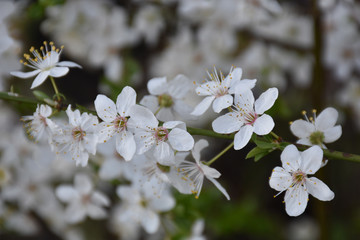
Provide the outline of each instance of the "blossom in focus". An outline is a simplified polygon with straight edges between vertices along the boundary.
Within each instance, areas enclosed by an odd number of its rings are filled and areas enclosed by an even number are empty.
[[[52,144],[55,149],[57,154],[62,153],[66,155],[70,155],[70,158],[76,162],[76,165],[81,164],[82,166],[86,166],[88,162],[89,157],[89,153],[96,155],[96,146],[98,142],[98,134],[97,129],[98,121],[97,117],[87,113],[80,114],[79,110],[71,111],[71,104],[66,111],[69,118],[69,124],[60,129],[54,133]]]
[[[46,80],[48,76],[55,77],[61,77],[67,74],[69,70],[69,67],[76,67],[81,68],[81,66],[73,62],[69,61],[64,61],[58,62],[63,48],[63,45],[60,50],[55,47],[53,41],[48,44],[45,40],[44,46],[40,47],[40,52],[32,46],[29,51],[33,54],[33,58],[28,54],[24,54],[25,61],[21,60],[20,62],[34,70],[30,72],[13,71],[9,74],[21,78],[28,78],[36,76],[36,77],[31,86],[31,90],[32,89],[40,85]]]
[[[331,143],[339,139],[342,133],[342,129],[340,125],[335,125],[338,117],[338,113],[336,109],[330,107],[325,109],[316,117],[316,110],[313,110],[314,116],[313,118],[307,118],[305,111],[303,113],[307,121],[301,119],[294,121],[290,126],[290,130],[295,136],[299,138],[297,143],[310,146],[314,145],[318,145],[323,148],[325,148],[324,143]]]
[[[133,134],[128,128],[127,123],[129,115],[129,111],[132,106],[136,104],[136,93],[134,89],[128,86],[126,86],[118,96],[117,99],[116,104],[110,99],[104,95],[100,94],[97,97],[95,101],[95,108],[98,115],[104,122],[100,123],[99,125],[101,129],[99,131],[99,143],[103,143],[107,141],[111,138],[116,135],[116,150],[124,159],[128,161],[132,159],[134,155],[136,150],[136,146]]]
[[[182,180],[187,182],[191,193],[196,194],[196,199],[199,196],[202,188],[204,177],[205,177],[215,185],[224,195],[228,200],[231,200],[227,192],[215,178],[219,178],[221,174],[217,170],[206,165],[201,162],[200,157],[200,153],[204,148],[208,146],[208,142],[204,139],[202,139],[195,143],[193,150],[191,151],[192,155],[195,160],[195,162],[185,160],[180,163],[178,167],[178,172],[180,172],[183,176]]]
[[[136,144],[137,154],[142,154],[152,149],[154,156],[160,164],[170,166],[175,165],[175,151],[188,151],[192,149],[194,145],[194,139],[186,130],[185,122],[177,121],[170,121],[166,122],[161,126],[159,126],[159,122],[150,110],[140,105],[134,105],[129,112],[130,118],[128,124],[135,129],[134,133]]]
[[[274,122],[271,116],[263,113],[272,107],[278,96],[278,88],[271,88],[261,94],[259,98],[255,101],[251,90],[246,91],[241,94],[235,94],[235,98],[233,111],[226,114],[215,119],[212,123],[213,130],[218,133],[227,134],[236,132],[234,139],[234,149],[237,150],[242,149],[249,141],[254,131],[258,135],[265,135],[270,133],[274,127]]]
[[[52,131],[51,129],[56,125],[48,118],[52,114],[52,110],[50,106],[46,105],[38,105],[35,112],[32,116],[23,116],[22,119],[25,123],[25,127],[32,139],[33,137],[36,142],[37,142],[42,139],[48,139],[50,140],[52,136]]]
[[[151,95],[144,96],[140,103],[142,105],[150,109],[156,116],[159,120],[164,121],[171,121],[179,118],[180,117],[184,119],[189,115],[192,109],[183,101],[191,88],[191,83],[189,79],[183,75],[179,74],[172,81],[167,81],[166,77],[156,78],[150,79],[147,85],[148,90]]]
[[[93,185],[89,177],[80,173],[75,176],[74,181],[74,186],[66,185],[61,185],[56,188],[56,196],[63,202],[69,204],[65,211],[65,217],[69,223],[76,223],[80,222],[85,219],[86,215],[93,219],[103,219],[107,217],[107,213],[103,208],[110,205],[110,202],[107,196],[100,192],[93,189]]]
[[[249,80],[247,79],[241,80],[242,72],[242,68],[235,68],[234,70],[232,66],[226,79],[220,70],[219,75],[215,67],[213,73],[208,73],[210,80],[205,82],[196,88],[196,93],[200,96],[206,96],[195,108],[191,114],[197,116],[201,115],[212,105],[214,112],[218,113],[222,110],[229,107],[233,104],[233,97],[230,95],[235,93],[239,94],[243,92],[251,89],[255,86],[256,80]]]
[[[299,152],[295,145],[288,145],[283,151],[280,157],[282,162],[282,167],[275,167],[270,178],[269,183],[272,188],[281,192],[286,191],[284,200],[285,202],[285,207],[286,211],[289,216],[298,216],[304,212],[307,205],[308,198],[308,194],[310,194],[322,201],[331,201],[334,197],[334,193],[320,180],[314,177],[308,177],[309,174],[315,174],[321,166],[323,157],[323,152],[319,146],[314,146],[302,152]]]

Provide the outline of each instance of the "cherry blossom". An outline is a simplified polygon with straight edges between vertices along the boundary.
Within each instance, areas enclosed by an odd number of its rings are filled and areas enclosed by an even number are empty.
[[[235,94],[235,104],[233,108],[233,111],[226,114],[215,119],[212,124],[213,130],[218,133],[226,134],[236,132],[234,139],[234,149],[237,150],[242,149],[249,141],[254,131],[258,135],[265,135],[270,133],[274,126],[274,122],[270,115],[264,114],[264,112],[272,107],[278,96],[278,88],[271,88],[262,94],[255,102],[253,94],[250,90],[246,91],[241,94]]]
[[[67,74],[69,70],[69,67],[76,67],[81,68],[81,66],[73,62],[69,61],[64,61],[58,62],[63,48],[63,45],[60,50],[55,47],[53,41],[48,44],[45,40],[44,46],[40,47],[40,52],[32,46],[29,51],[33,54],[34,58],[33,58],[28,54],[24,54],[25,62],[22,59],[20,62],[34,70],[30,72],[26,72],[14,71],[9,74],[21,78],[28,78],[36,76],[36,77],[31,86],[31,90],[32,89],[40,85],[46,80],[48,76],[55,77],[61,77]]]
[[[284,191],[286,191],[284,200],[285,202],[285,207],[286,211],[289,216],[298,216],[304,212],[307,205],[308,198],[308,194],[310,194],[322,201],[331,201],[334,197],[334,193],[320,180],[314,177],[308,177],[309,174],[315,174],[321,166],[323,157],[323,152],[319,146],[314,146],[302,152],[299,152],[295,145],[288,145],[283,151],[280,157],[282,162],[282,167],[275,167],[270,178],[269,183],[272,188],[279,191],[278,195]]]

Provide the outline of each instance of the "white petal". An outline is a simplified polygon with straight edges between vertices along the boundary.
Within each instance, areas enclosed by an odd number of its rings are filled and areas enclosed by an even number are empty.
[[[226,95],[219,97],[215,98],[215,99],[212,106],[214,111],[214,112],[218,113],[222,110],[229,107],[233,104],[233,97],[230,95]]]
[[[240,94],[235,94],[234,104],[237,108],[248,109],[252,111],[253,111],[254,99],[254,98],[253,94],[251,90],[246,90]]]
[[[50,72],[48,71],[42,71],[44,72],[40,72],[34,80],[31,86],[31,90],[32,89],[39,86],[40,85],[46,80],[49,75]]]
[[[316,145],[317,146],[313,146],[304,151],[300,153],[302,161],[301,159],[301,162],[300,169],[307,174],[313,174],[318,171],[322,163],[323,155],[323,151],[320,147]]]
[[[251,89],[254,88],[255,85],[257,80],[255,79],[252,80],[246,79],[239,81],[230,89],[229,88],[229,93],[232,94],[239,94],[243,93],[243,92]]]
[[[171,121],[176,119],[176,117],[174,116],[172,108],[161,108],[157,114],[156,115],[157,119],[161,121]]]
[[[135,138],[137,152],[138,154],[142,154],[146,152],[152,148],[155,143],[155,139],[154,138],[153,133],[145,131],[136,131],[134,136]]]
[[[201,139],[199,140],[195,143],[192,151],[192,155],[196,161],[196,162],[200,162],[200,152],[205,148],[209,146],[209,145],[208,141],[204,139]]]
[[[315,126],[311,123],[301,119],[295,121],[290,125],[290,129],[293,134],[297,137],[302,139],[303,138],[308,138],[315,130]]]
[[[308,194],[305,190],[304,187],[298,185],[293,187],[292,187],[287,190],[284,198],[286,211],[289,216],[298,216],[304,212],[306,208],[308,199]]]
[[[106,218],[107,214],[105,210],[100,207],[93,204],[88,204],[87,207],[87,214],[93,219],[102,219]]]
[[[115,119],[117,115],[116,106],[114,102],[110,99],[104,95],[100,94],[98,94],[94,102],[95,108],[98,116],[104,121],[109,123],[115,120]]]
[[[292,177],[284,168],[280,167],[275,167],[273,170],[269,181],[270,187],[278,191],[283,191],[289,188],[292,183]]]
[[[239,150],[246,146],[248,142],[249,142],[253,132],[254,128],[250,125],[246,125],[241,127],[239,132],[235,134],[234,141],[234,148],[235,150]]]
[[[169,134],[168,139],[168,140],[172,147],[174,149],[178,151],[188,151],[192,149],[194,145],[194,140],[193,138],[188,132],[178,128],[174,128],[174,130],[173,128]]]
[[[67,67],[54,67],[50,70],[50,74],[49,75],[53,77],[61,77],[65,75],[69,72],[69,68]]]
[[[152,234],[154,233],[158,230],[160,222],[159,217],[157,214],[152,211],[148,209],[145,209],[145,210],[141,216],[141,223],[143,227],[147,233]]]
[[[155,96],[151,95],[147,95],[143,97],[139,103],[139,104],[144,106],[149,109],[154,113],[158,110],[160,106],[159,105],[158,98]]]
[[[315,123],[316,129],[324,132],[326,130],[330,128],[335,126],[338,117],[338,113],[336,109],[329,107],[325,109],[316,117]]]
[[[161,142],[157,144],[154,149],[154,156],[160,164],[168,166],[171,166],[175,164],[175,159],[174,152],[171,148],[168,143],[164,142]]]
[[[82,68],[80,65],[74,62],[70,61],[62,61],[56,64],[57,66],[66,67],[75,67]]]
[[[110,139],[115,135],[117,131],[114,125],[110,123],[111,124],[104,122],[100,122],[102,123],[98,124],[98,143],[104,143],[108,141]]]
[[[241,81],[242,73],[242,69],[240,68],[236,68],[232,70],[225,79],[226,80],[228,80],[229,79],[231,83],[230,86],[231,87],[235,86],[234,85],[234,83],[239,83],[240,79]]]
[[[104,206],[108,206],[110,205],[110,201],[107,196],[100,192],[96,191],[91,195],[91,201],[97,205]]]
[[[163,126],[164,127],[168,129],[171,129],[176,127],[182,129],[182,130],[186,130],[186,124],[184,122],[180,121],[168,121],[164,123]]]
[[[134,127],[139,127],[148,129],[149,127],[151,128],[155,128],[157,127],[159,123],[158,121],[152,112],[148,109],[142,106],[138,105],[134,105],[129,109],[129,114],[130,118],[128,122],[129,126],[134,125]]]
[[[291,144],[286,147],[285,148],[281,154],[280,156],[282,163],[283,168],[288,172],[292,172],[298,170],[300,166],[301,161],[301,157],[300,153],[296,147],[296,146]]]
[[[71,186],[66,185],[62,185],[56,188],[56,196],[62,201],[67,203],[72,201],[78,195],[75,189]]]
[[[207,96],[209,97],[205,97],[194,109],[191,113],[191,115],[198,116],[202,115],[210,106],[211,104],[215,98],[215,96]]]
[[[164,192],[160,197],[154,198],[149,202],[149,206],[154,210],[160,212],[168,211],[172,209],[175,205],[175,201],[173,197],[169,194],[166,192]]]
[[[243,122],[239,120],[241,119],[236,118],[236,114],[235,112],[232,112],[228,113],[215,119],[212,123],[212,127],[215,132],[225,134],[232,133],[239,130],[242,125],[243,127]]]
[[[209,177],[207,177],[208,180],[212,182],[227,199],[228,200],[230,200],[230,196],[229,195],[225,189],[226,188],[223,188],[219,182],[213,178]]]
[[[270,133],[274,127],[275,124],[271,116],[267,115],[268,114],[263,114],[263,115],[256,119],[254,123],[254,132],[258,135],[265,135]]]
[[[262,114],[266,111],[272,107],[278,97],[278,89],[276,88],[270,88],[265,92],[261,94],[259,98],[255,101],[255,112],[258,114]]]
[[[315,177],[311,177],[306,179],[306,183],[307,191],[313,196],[322,201],[329,201],[333,199],[334,197],[334,193],[330,190],[328,186],[320,180]]]
[[[91,192],[92,188],[92,183],[88,176],[84,174],[80,173],[75,176],[74,183],[75,188],[79,193],[84,194],[88,194]]]
[[[181,99],[184,98],[191,88],[191,83],[189,79],[185,76],[181,74],[178,74],[173,80],[168,83],[168,91],[170,96],[177,99]]]
[[[324,131],[324,142],[327,143],[331,143],[339,139],[342,134],[342,129],[340,125],[333,127]]]
[[[116,149],[119,154],[127,161],[128,161],[132,159],[136,151],[136,145],[135,140],[133,134],[129,131],[122,131],[116,138]]]
[[[21,78],[29,78],[34,76],[41,72],[41,71],[42,70],[38,69],[30,72],[22,72],[18,71],[10,72],[11,75]]]
[[[119,160],[111,159],[107,159],[101,166],[100,170],[99,171],[99,176],[101,179],[109,181],[110,180],[117,178],[121,175],[123,167],[123,165]]]
[[[147,86],[148,90],[151,95],[161,95],[165,93],[166,93],[167,89],[167,82],[166,77],[160,77],[158,78],[154,78],[149,80],[147,84]]]
[[[311,146],[313,145],[308,138],[303,138],[305,139],[299,139],[296,143],[304,145]]]
[[[68,222],[71,223],[76,223],[80,222],[85,219],[86,215],[86,212],[84,206],[83,206],[78,203],[74,204],[70,204],[65,211],[65,215]]]
[[[136,104],[136,93],[134,89],[131,87],[127,86],[123,88],[122,92],[118,95],[116,103],[118,113],[122,116],[129,116],[128,112],[130,108],[131,107]]]
[[[221,175],[221,173],[214,168],[212,168],[200,162],[198,162],[198,164],[203,173],[206,177],[217,178],[219,178]]]

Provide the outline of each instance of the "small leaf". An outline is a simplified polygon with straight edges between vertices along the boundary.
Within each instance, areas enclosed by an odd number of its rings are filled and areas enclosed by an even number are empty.
[[[257,156],[259,154],[261,154],[268,151],[268,150],[257,147],[254,148],[247,154],[246,159],[247,159]]]

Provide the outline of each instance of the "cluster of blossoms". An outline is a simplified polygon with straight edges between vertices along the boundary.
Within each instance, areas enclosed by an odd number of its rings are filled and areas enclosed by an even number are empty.
[[[165,77],[152,79],[148,83],[148,88],[151,95],[146,96],[140,101],[143,105],[136,104],[137,94],[132,87],[126,86],[117,97],[116,103],[104,95],[99,94],[94,101],[97,116],[86,112],[82,113],[78,110],[72,110],[71,105],[67,107],[68,124],[52,119],[52,108],[47,105],[39,105],[34,115],[22,117],[30,134],[36,141],[47,140],[52,149],[59,157],[75,161],[77,165],[88,166],[89,154],[95,155],[98,145],[108,145],[115,148],[113,152],[130,164],[121,164],[120,168],[129,168],[134,174],[127,178],[133,183],[129,186],[118,186],[118,196],[125,201],[120,211],[124,213],[119,221],[129,214],[129,208],[140,213],[132,220],[140,223],[148,233],[157,232],[159,225],[158,212],[170,210],[174,205],[174,200],[170,195],[166,197],[170,185],[185,194],[195,194],[198,199],[205,177],[210,181],[230,200],[229,194],[215,179],[221,175],[217,170],[209,166],[214,159],[207,162],[201,160],[200,152],[210,144],[203,138],[196,142],[188,131],[184,122],[176,120],[176,115],[188,113],[194,116],[200,116],[212,105],[214,112],[220,113],[226,109],[230,111],[218,117],[212,122],[212,129],[217,133],[224,134],[235,133],[233,145],[235,150],[240,150],[246,146],[254,133],[260,136],[268,135],[274,128],[274,120],[264,112],[271,108],[278,97],[278,88],[271,88],[263,93],[255,100],[252,90],[257,80],[242,79],[242,68],[232,67],[226,78],[221,71],[208,72],[209,79],[198,85],[194,90],[200,96],[207,96],[190,112],[182,100],[190,89],[191,83],[183,74],[168,82]],[[291,131],[301,139],[297,143],[309,145],[318,145],[300,153],[294,145],[287,146],[280,157],[284,168],[276,167],[270,178],[270,187],[280,191],[286,191],[285,200],[287,213],[292,216],[298,216],[305,210],[308,192],[321,200],[330,200],[335,196],[326,185],[316,178],[308,178],[306,174],[313,174],[322,166],[323,154],[320,147],[326,147],[322,144],[337,140],[341,134],[341,126],[335,126],[338,111],[329,107],[317,117],[295,121],[291,126]],[[57,195],[63,202],[72,202],[67,211],[71,222],[78,222],[88,215],[93,218],[103,218],[107,213],[100,207],[110,205],[107,197],[97,192],[91,193],[91,183],[85,176],[78,176],[75,180],[75,188],[65,186],[57,188]],[[49,58],[58,51],[48,52],[47,47],[41,64],[37,65],[35,60],[27,57],[36,69],[33,73],[44,73],[46,77],[57,70],[64,62],[58,63],[59,59],[58,55],[50,61],[46,61],[48,54]],[[116,173],[103,163],[99,172],[105,178],[118,177],[120,170]],[[136,201],[127,201],[130,191],[132,196],[138,196]],[[28,74],[16,72],[12,75],[28,78]],[[147,209],[141,207],[142,201],[150,202],[145,205]],[[32,48],[33,55],[38,56],[39,52]],[[190,151],[193,159],[191,162],[187,157]],[[162,200],[154,200],[152,196],[157,196]],[[74,62],[66,66],[78,66]],[[149,188],[154,193],[149,195]],[[39,74],[34,81],[38,81]]]

